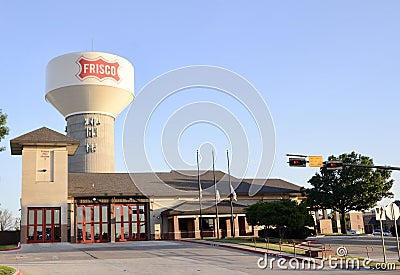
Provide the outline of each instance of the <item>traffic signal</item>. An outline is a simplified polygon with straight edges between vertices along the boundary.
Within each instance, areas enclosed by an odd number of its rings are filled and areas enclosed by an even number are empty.
[[[289,166],[300,167],[306,167],[306,164],[307,162],[305,158],[289,158]]]
[[[338,170],[343,168],[343,162],[341,161],[326,161],[325,164],[326,169],[329,170]]]

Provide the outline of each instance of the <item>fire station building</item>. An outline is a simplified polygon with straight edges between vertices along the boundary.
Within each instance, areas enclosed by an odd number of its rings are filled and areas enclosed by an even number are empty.
[[[237,201],[233,201],[232,206],[228,197],[230,189],[226,173],[219,171],[201,171],[200,181],[203,189],[202,198],[202,212],[200,217],[198,187],[198,171],[175,171],[155,173],[136,173],[133,178],[130,173],[103,173],[69,172],[67,159],[75,154],[80,144],[78,140],[44,127],[14,138],[10,142],[12,155],[22,155],[21,233],[21,243],[54,242],[115,242],[158,239],[200,238],[200,219],[202,220],[202,232],[204,237],[216,237],[243,236],[256,234],[257,229],[247,224],[244,208],[256,202],[286,198],[297,200],[302,200],[299,186],[280,179],[256,180],[261,187],[259,192],[254,196],[248,196],[250,184],[255,183],[253,179],[238,179],[230,177],[237,195]],[[222,200],[218,202],[218,220],[216,214],[214,186],[214,174]],[[171,191],[161,194],[150,191],[160,189],[159,184],[169,184]],[[149,186],[144,195],[138,187],[138,183]],[[178,194],[172,190],[186,191]]]

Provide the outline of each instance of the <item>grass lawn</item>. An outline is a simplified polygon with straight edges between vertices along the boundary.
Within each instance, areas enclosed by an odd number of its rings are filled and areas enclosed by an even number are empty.
[[[10,275],[14,274],[16,270],[14,268],[6,266],[1,266],[0,264],[0,275]]]
[[[265,240],[260,238],[256,239],[255,243],[253,238],[226,238],[224,239],[213,239],[213,241],[219,242],[232,243],[249,246],[252,247],[262,248],[266,249],[267,248],[272,251],[278,251],[295,254],[298,255],[305,255],[306,252],[307,251],[298,247],[294,247],[293,242],[282,242],[281,246],[280,244],[279,246],[279,241],[275,240],[271,240],[271,241],[268,245]]]
[[[13,244],[9,245],[0,245],[0,251],[3,250],[11,248],[15,248],[19,245],[17,244]],[[0,274],[1,275],[1,272]]]

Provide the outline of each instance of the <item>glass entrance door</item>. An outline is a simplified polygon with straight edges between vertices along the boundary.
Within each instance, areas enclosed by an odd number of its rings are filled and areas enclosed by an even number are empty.
[[[147,240],[146,227],[146,213],[144,204],[116,204],[114,213],[115,213],[116,228],[115,233],[116,241]]]
[[[78,205],[77,208],[76,220],[77,228],[76,234],[77,238],[77,242],[109,242],[108,231],[108,205],[94,204],[96,205]]]
[[[60,221],[61,217],[61,208],[36,208],[28,208],[28,236],[27,243],[42,242],[61,242],[61,225]]]

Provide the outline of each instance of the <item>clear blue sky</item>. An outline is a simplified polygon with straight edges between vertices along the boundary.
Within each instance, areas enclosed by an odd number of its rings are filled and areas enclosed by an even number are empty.
[[[137,92],[149,81],[163,73],[176,68],[198,64],[221,66],[242,75],[258,89],[268,106],[274,121],[276,134],[276,158],[270,177],[284,179],[305,187],[308,179],[317,171],[313,168],[288,168],[286,153],[297,153],[328,156],[353,151],[372,157],[376,164],[400,166],[398,111],[400,103],[400,26],[400,1],[280,1],[63,1],[3,1],[0,10],[1,59],[0,74],[2,84],[0,90],[0,107],[8,116],[9,136],[0,144],[7,146],[7,151],[0,154],[0,205],[18,214],[21,182],[21,156],[10,156],[9,139],[43,126],[64,132],[65,120],[44,98],[46,64],[51,59],[64,53],[91,50],[93,40],[94,50],[114,53],[129,59],[135,67],[135,88]],[[125,167],[122,155],[122,130],[126,110],[116,120],[115,162],[117,171],[124,172]],[[208,134],[211,141],[215,141],[218,152],[223,153],[227,144],[220,132],[204,124],[192,132]],[[194,162],[193,148],[200,144],[190,144],[190,130],[182,136],[182,156],[189,162]],[[180,95],[179,100],[166,102],[170,108],[159,108],[160,114],[189,103],[192,96],[188,93]],[[400,173],[393,172],[395,183],[393,188],[396,198],[400,199]],[[169,167],[159,158],[153,156],[155,170],[168,171]],[[246,115],[241,116],[240,107],[226,99],[226,107],[239,110],[237,115],[246,126]],[[225,161],[219,156],[216,169],[227,171]],[[207,91],[211,100],[218,97]]]

